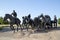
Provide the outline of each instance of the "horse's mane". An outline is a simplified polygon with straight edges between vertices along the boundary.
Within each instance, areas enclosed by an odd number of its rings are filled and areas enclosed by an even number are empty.
[[[49,15],[45,15],[45,17],[50,18],[50,16]]]
[[[9,16],[14,17],[10,14],[5,14],[5,16]]]
[[[9,15],[12,16],[10,14],[6,14],[4,15]]]

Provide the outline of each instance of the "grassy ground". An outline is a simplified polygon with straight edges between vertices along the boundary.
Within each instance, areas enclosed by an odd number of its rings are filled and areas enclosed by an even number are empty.
[[[60,24],[56,24],[59,26],[60,26]]]
[[[0,30],[1,30],[5,27],[11,26],[8,24],[3,24],[1,25],[0,26]],[[57,24],[59,28],[60,24]],[[14,26],[16,26],[15,24]]]
[[[0,30],[1,30],[5,27],[9,27],[11,25],[7,24],[0,24]],[[15,27],[17,25],[12,25]]]
[[[36,32],[32,33],[34,32],[31,33],[30,29],[29,31],[24,30],[23,32],[20,31],[13,33],[14,32],[9,30],[11,29],[8,29],[9,27],[8,28],[7,27],[4,26],[10,26],[8,25],[0,25],[0,27],[1,27],[7,28],[7,31],[6,29],[6,32],[5,29],[1,28],[2,29],[5,30],[3,32],[0,32],[0,40],[60,40],[60,28],[56,29],[46,32],[44,31],[43,33],[42,31]],[[59,27],[60,27],[59,23],[58,26]]]
[[[0,24],[0,30],[1,30],[5,27],[9,26],[9,24]]]

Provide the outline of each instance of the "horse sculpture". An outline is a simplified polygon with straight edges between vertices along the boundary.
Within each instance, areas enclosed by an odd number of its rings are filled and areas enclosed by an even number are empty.
[[[29,18],[29,16],[25,16],[21,18],[23,18],[23,20],[22,25],[26,26],[28,32],[28,29],[30,25],[32,29],[34,23],[32,19]]]
[[[50,28],[52,24],[51,23],[51,19],[49,15],[45,15],[44,17],[44,15],[40,15],[39,17],[41,21],[41,27],[46,28],[46,26],[50,26]]]
[[[54,20],[51,21],[52,24],[54,24],[54,27],[57,28],[57,18],[55,14],[54,16]]]
[[[26,18],[27,16],[24,17],[23,15],[22,20],[23,18],[22,25],[24,30],[25,26],[27,29],[28,30]]]
[[[27,31],[30,25],[32,29],[36,28],[40,28],[41,24],[40,26],[41,22],[41,20],[37,17],[36,17],[33,19],[30,18],[29,15],[21,18],[23,18],[23,24],[26,25]]]
[[[5,14],[4,21],[7,21],[7,19],[11,19],[10,20],[9,24],[10,22],[10,27],[13,31],[14,30],[15,33],[15,29],[13,25],[16,24],[17,26],[17,32],[18,30],[19,25],[21,27],[20,23],[22,22],[17,18],[12,17],[10,14]],[[22,31],[22,28],[21,29]]]
[[[48,27],[48,28],[52,28],[52,26],[51,19],[49,15],[45,15],[45,22]]]

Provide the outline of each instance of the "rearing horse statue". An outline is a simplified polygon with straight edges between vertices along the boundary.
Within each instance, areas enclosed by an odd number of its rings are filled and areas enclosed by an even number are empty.
[[[11,15],[9,14],[5,14],[4,21],[7,21],[8,18],[10,20],[9,24],[10,22],[10,27],[13,31],[14,30],[15,33],[15,29],[13,25],[16,24],[17,26],[17,32],[18,30],[19,25],[22,31],[21,24],[20,26],[21,21],[17,18],[15,18]]]

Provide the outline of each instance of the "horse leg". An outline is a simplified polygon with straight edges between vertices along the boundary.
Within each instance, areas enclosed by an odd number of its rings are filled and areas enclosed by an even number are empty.
[[[18,31],[18,26],[17,28],[17,33]]]
[[[15,28],[13,26],[14,34],[15,32]]]
[[[54,23],[54,28],[55,26],[55,21]]]
[[[31,27],[32,30],[34,30],[34,24],[32,24]]]
[[[57,27],[57,21],[56,23],[56,29]]]
[[[45,30],[46,26],[44,22],[42,25]]]
[[[55,23],[55,28],[57,28],[57,23]]]
[[[12,31],[13,29],[15,34],[15,29],[13,25],[12,26]]]
[[[27,23],[26,29],[27,27],[27,32],[28,30],[29,25]]]
[[[28,32],[28,26],[26,27],[27,29]]]
[[[45,24],[41,23],[41,28],[45,28],[42,26]]]
[[[52,21],[51,24],[51,29],[53,26],[52,25]]]
[[[20,27],[21,31],[23,30],[21,25],[20,23]]]
[[[11,30],[13,30],[12,27],[12,25],[10,25]]]
[[[19,25],[17,23],[17,31],[18,33],[18,29]]]
[[[15,30],[13,26],[14,25],[10,25],[10,27],[13,31],[14,29],[14,34],[15,32]]]
[[[13,31],[13,27],[12,29],[13,25],[11,24],[10,23],[10,27]]]
[[[43,23],[41,23],[41,28],[43,28],[43,24],[42,26]]]

